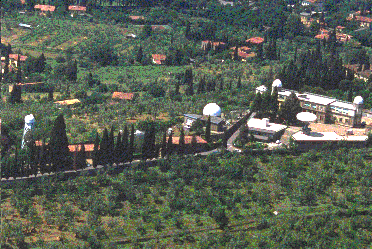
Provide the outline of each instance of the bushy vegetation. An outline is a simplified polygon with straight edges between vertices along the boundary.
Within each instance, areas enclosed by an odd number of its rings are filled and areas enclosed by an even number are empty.
[[[118,175],[112,174],[109,170],[92,177],[83,176],[65,181],[54,178],[40,178],[29,183],[20,183],[2,189],[3,200],[2,206],[7,218],[16,215],[22,223],[18,224],[14,219],[5,220],[1,243],[15,244],[27,241],[38,234],[39,229],[44,228],[47,233],[54,231],[62,238],[65,245],[92,246],[97,244],[104,248],[105,243],[128,240],[133,245],[142,238],[154,236],[160,245],[218,246],[233,247],[240,245],[274,247],[303,245],[307,247],[311,245],[337,247],[344,245],[351,246],[355,243],[360,247],[367,247],[371,242],[371,202],[372,198],[369,188],[371,173],[370,162],[365,160],[362,155],[370,152],[340,149],[331,151],[311,151],[296,157],[290,154],[254,157],[249,155],[223,154],[220,158],[212,155],[202,159],[191,157],[172,157],[168,160],[160,160],[155,163],[138,163],[126,168]],[[29,244],[36,246],[48,245],[41,241]],[[155,242],[151,240],[141,245],[150,245]],[[160,238],[168,234],[168,238]],[[24,233],[30,229],[30,234]]]

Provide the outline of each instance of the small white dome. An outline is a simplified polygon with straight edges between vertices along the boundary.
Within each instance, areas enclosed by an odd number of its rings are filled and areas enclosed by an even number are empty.
[[[354,99],[353,103],[358,105],[363,104],[363,98],[360,96],[356,96]]]
[[[272,88],[276,87],[279,88],[283,87],[282,86],[282,83],[280,79],[276,79],[273,81]]]
[[[221,116],[221,108],[215,103],[210,103],[206,105],[203,110],[203,115],[212,116]]]
[[[35,121],[34,116],[32,114],[28,114],[30,115],[25,116],[25,123],[34,123]]]

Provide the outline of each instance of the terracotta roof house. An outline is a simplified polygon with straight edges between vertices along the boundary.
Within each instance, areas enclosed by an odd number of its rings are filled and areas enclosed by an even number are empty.
[[[70,6],[68,7],[69,11],[81,12],[85,12],[86,11],[86,7],[82,6]]]
[[[56,7],[55,6],[47,5],[40,5],[38,4],[34,6],[35,9],[40,11],[43,12],[48,12],[46,11],[54,12]]]
[[[21,62],[27,61],[25,60],[29,57],[25,56],[16,54],[9,54],[9,65],[13,65],[12,64],[16,67],[19,65],[17,65],[18,61],[18,56],[21,57],[19,58]],[[1,61],[4,62],[5,62],[5,57],[1,57]]]
[[[144,20],[145,19],[144,16],[130,16],[128,17],[132,20]]]
[[[227,43],[221,42],[215,42],[207,40],[203,41],[202,40],[201,48],[202,50],[206,50],[209,45],[213,50],[225,48],[226,44]]]
[[[69,106],[79,103],[81,103],[79,99],[71,99],[69,100],[57,101],[53,103],[60,106]]]
[[[44,82],[34,82],[32,83],[17,83],[18,87],[19,85],[23,91],[24,90],[37,89],[39,86],[39,88],[44,86]],[[9,85],[9,92],[12,92],[13,89],[13,85]]]
[[[184,153],[192,153],[204,151],[207,147],[207,141],[206,141],[202,138],[199,136],[195,136],[196,142],[195,146],[192,146],[192,142],[193,136],[185,136],[184,139],[185,140]],[[175,150],[177,150],[179,147],[179,143],[180,137],[172,137],[172,141],[174,149]],[[168,136],[167,139],[166,141],[168,141]]]
[[[114,92],[112,96],[112,99],[119,100],[133,100],[135,98],[135,94],[133,93],[116,92],[115,92]]]
[[[86,157],[87,159],[91,159],[93,155],[92,153],[94,150],[94,144],[88,143],[87,144],[83,144],[85,149]],[[81,147],[81,144],[70,144],[69,146],[68,144],[69,151],[72,155],[73,156],[75,152],[76,150],[76,152],[80,151]],[[40,146],[42,146],[42,141],[38,140],[36,142],[35,140],[35,145],[39,147]],[[48,143],[45,143],[45,145],[48,145]]]
[[[349,69],[354,73],[354,77],[355,77],[362,80],[367,81],[370,76],[371,76],[372,72],[371,68],[367,69],[363,64],[360,71],[359,68],[360,70],[359,64],[351,64],[353,65],[347,64],[349,65],[344,65],[345,68]]]
[[[260,37],[253,37],[248,39],[245,41],[249,44],[256,45],[260,44],[264,42],[264,38]]]
[[[244,61],[248,58],[256,56],[255,55],[255,53],[251,52],[251,48],[250,48],[246,46],[242,46],[244,47],[239,47],[238,50],[238,57],[243,61]],[[232,59],[233,59],[236,47],[231,47],[233,48],[229,48],[234,51],[230,53],[232,57]]]
[[[155,64],[161,65],[164,64],[164,63],[166,59],[166,55],[160,54],[152,54],[152,62]]]

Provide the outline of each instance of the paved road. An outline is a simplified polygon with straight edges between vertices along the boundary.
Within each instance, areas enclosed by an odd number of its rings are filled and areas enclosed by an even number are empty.
[[[58,173],[64,173],[65,176],[69,175],[74,176],[85,173],[89,174],[94,175],[96,170],[99,169],[106,168],[102,165],[98,165],[97,168],[93,168],[93,166],[90,166],[84,169],[80,170],[72,170],[61,172]],[[42,174],[38,173],[36,176],[32,175],[33,176],[23,177],[18,177],[15,179],[12,176],[8,179],[3,178],[2,177],[1,182],[11,182],[15,180],[23,180],[55,175],[57,173],[48,173]],[[240,126],[234,134],[228,139],[227,144],[227,150],[232,151],[230,152],[237,151],[241,152],[240,150],[233,146],[233,143],[239,134],[240,130],[239,131]],[[141,162],[141,160],[136,160],[131,163],[127,162],[129,163],[122,164],[118,166],[112,167],[107,167],[114,171],[119,172],[124,168],[130,165],[135,165]],[[195,154],[196,155],[206,156],[210,154],[219,153],[220,153],[220,149],[217,148],[212,150]],[[146,163],[149,163],[158,159],[150,159],[152,160],[147,160]],[[249,118],[252,118],[256,115],[253,112]]]

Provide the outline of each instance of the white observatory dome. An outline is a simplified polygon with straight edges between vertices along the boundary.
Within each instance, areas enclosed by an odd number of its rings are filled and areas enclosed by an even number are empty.
[[[273,81],[272,88],[276,87],[279,88],[283,87],[282,86],[282,83],[280,79],[276,79]]]
[[[363,98],[360,96],[356,96],[354,99],[353,103],[358,105],[363,104]]]
[[[25,117],[25,123],[29,124],[30,123],[34,123],[35,121],[34,116],[31,114],[27,115]]]
[[[217,116],[217,117],[221,116],[221,108],[215,103],[210,103],[206,105],[203,110],[203,115],[212,116]]]

